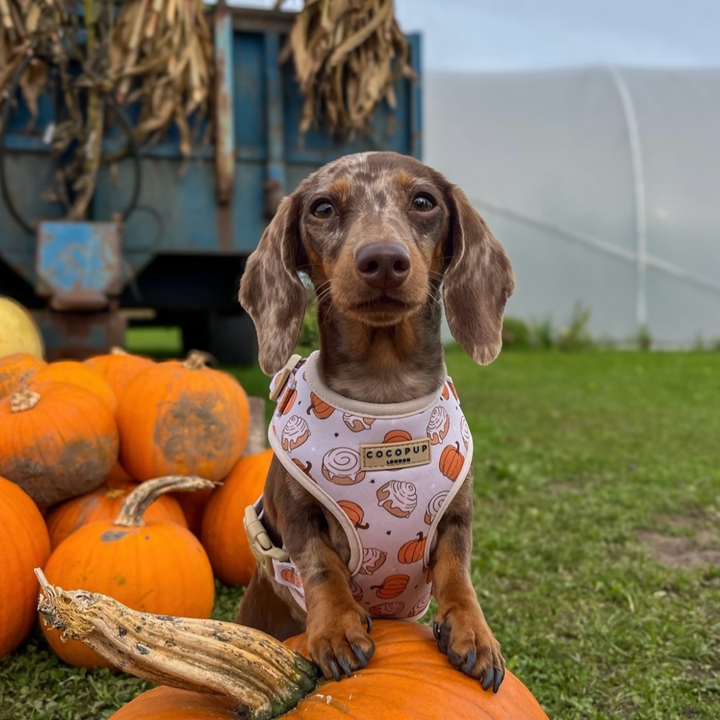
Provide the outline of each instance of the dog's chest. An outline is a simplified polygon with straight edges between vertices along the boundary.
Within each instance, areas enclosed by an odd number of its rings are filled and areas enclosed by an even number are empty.
[[[373,406],[338,397],[321,384],[316,369],[317,358],[312,356],[306,364],[296,367],[282,387],[269,432],[271,446],[289,473],[335,516],[347,536],[351,552],[352,595],[375,617],[418,618],[429,605],[432,584],[428,566],[430,548],[439,520],[465,478],[471,462],[472,440],[453,385],[449,378],[436,396],[397,405]],[[302,602],[302,581],[292,563],[276,569],[276,579],[295,588],[297,601]]]

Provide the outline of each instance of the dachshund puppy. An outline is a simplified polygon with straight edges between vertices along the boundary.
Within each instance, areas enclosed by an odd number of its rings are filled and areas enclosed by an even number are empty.
[[[391,424],[399,414],[372,408],[405,407],[428,398],[440,405],[450,400],[441,339],[442,307],[454,338],[478,364],[488,364],[500,353],[503,309],[515,286],[514,276],[506,252],[462,192],[439,173],[414,159],[385,151],[344,156],[313,173],[281,205],[246,266],[239,297],[258,329],[260,367],[268,374],[279,373],[287,363],[299,338],[307,294],[298,273],[309,275],[317,295],[320,338],[320,354],[291,370],[291,377],[336,400],[366,409],[366,416],[337,412],[334,427],[365,431],[382,425],[375,415],[387,415]],[[288,435],[286,407],[295,397],[282,398],[276,416],[283,429],[282,441],[269,432],[276,453],[264,490],[262,524],[274,546],[288,551],[293,571],[273,572],[259,562],[239,609],[237,621],[282,639],[306,630],[312,656],[328,679],[366,666],[375,648],[369,632],[371,617],[415,617],[430,601],[430,587],[439,604],[433,627],[440,649],[454,666],[497,692],[506,672],[500,649],[483,615],[470,578],[473,507],[470,433],[463,424],[466,453],[463,483],[454,446],[438,455],[447,431],[442,407],[431,419],[426,438],[394,446],[401,452],[425,452],[415,470],[414,485],[399,480],[407,470],[375,465],[379,470],[328,471],[321,456],[292,460],[290,455],[310,434],[311,409],[321,419],[334,411],[331,402],[319,416],[317,394],[310,393],[312,406],[297,411],[295,435]],[[420,545],[401,547],[399,561],[427,574],[427,596],[410,612],[396,593],[410,590],[408,569],[372,586],[373,602],[361,602],[363,575],[394,559],[388,552],[352,544],[371,525],[386,536],[413,511],[415,485],[430,471],[449,487],[433,499],[449,499],[434,521],[428,504],[425,531],[417,534]],[[355,517],[348,529],[349,506],[325,498],[329,480],[348,492],[356,486],[368,488],[372,487],[385,520]],[[390,497],[391,491],[410,488],[398,501]],[[313,430],[318,445],[330,441]],[[422,507],[413,514],[422,523]]]

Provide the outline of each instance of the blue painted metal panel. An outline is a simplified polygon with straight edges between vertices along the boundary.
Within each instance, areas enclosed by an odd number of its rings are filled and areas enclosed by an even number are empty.
[[[57,294],[84,291],[93,291],[107,295],[120,294],[120,239],[118,226],[113,223],[46,222],[41,224],[38,234],[37,247],[36,288],[39,295],[48,297]]]
[[[157,254],[246,255],[256,247],[273,204],[268,194],[268,181],[279,183],[281,192],[290,192],[303,177],[320,165],[345,153],[384,148],[418,156],[421,151],[421,89],[403,80],[396,85],[397,107],[395,114],[385,105],[377,110],[370,133],[350,141],[330,137],[325,131],[314,129],[303,135],[298,132],[303,101],[290,62],[278,67],[277,56],[284,40],[275,22],[264,27],[255,20],[253,26],[235,26],[232,41],[233,124],[236,164],[235,180],[229,206],[219,208],[215,190],[215,160],[213,147],[197,147],[188,162],[179,155],[176,131],[170,132],[165,140],[141,151],[142,189],[139,209],[131,216],[123,229],[122,273],[125,280],[139,273]],[[36,130],[28,134],[24,129],[28,121],[27,109],[19,102],[20,111],[14,114],[7,145],[15,150],[7,158],[12,174],[12,192],[26,218],[57,218],[61,209],[42,202],[41,193],[51,182],[54,165],[42,140],[42,133],[52,118],[52,98],[42,97]],[[131,162],[118,162],[115,178],[105,168],[100,172],[91,212],[94,219],[105,222],[126,206],[133,182]],[[35,240],[15,225],[0,202],[0,256],[30,282],[34,282]],[[420,73],[420,37],[410,36],[413,66]]]

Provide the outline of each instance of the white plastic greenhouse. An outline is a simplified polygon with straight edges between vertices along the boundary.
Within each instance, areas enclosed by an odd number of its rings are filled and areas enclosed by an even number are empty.
[[[528,320],[551,319],[556,326],[567,323],[577,302],[591,310],[590,330],[598,337],[620,342],[634,339],[644,325],[657,345],[681,346],[720,338],[720,70],[661,70],[614,68],[591,68],[495,75],[427,73],[425,96],[425,160],[462,187],[509,251],[519,283],[507,313]]]

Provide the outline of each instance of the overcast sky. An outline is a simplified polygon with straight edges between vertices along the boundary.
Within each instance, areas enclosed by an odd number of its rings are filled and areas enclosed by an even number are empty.
[[[404,31],[420,31],[424,34],[425,69],[471,71],[540,68],[603,63],[610,64],[678,67],[720,65],[720,0],[396,0],[397,15]],[[234,4],[267,7],[274,5],[274,0],[228,0]],[[300,0],[289,0],[285,8],[299,8]]]

